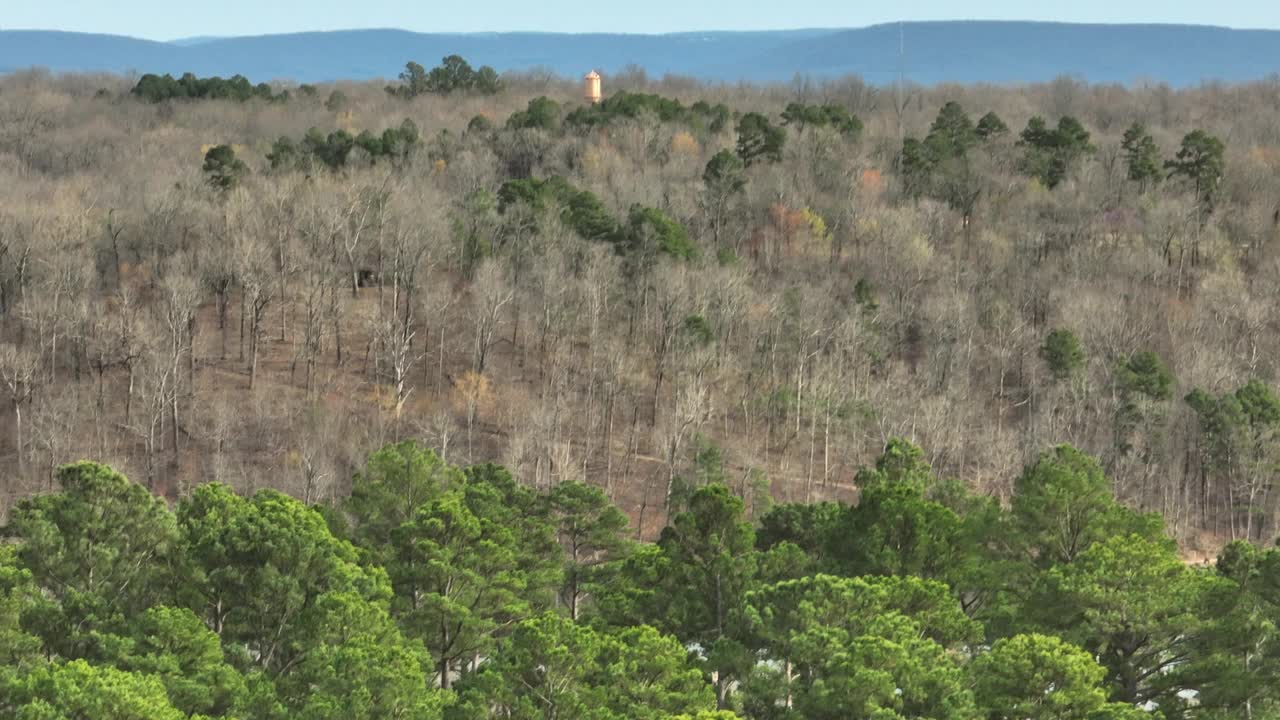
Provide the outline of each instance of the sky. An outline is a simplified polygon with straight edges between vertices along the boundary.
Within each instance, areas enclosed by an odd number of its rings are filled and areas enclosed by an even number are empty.
[[[1209,24],[1232,27],[1280,29],[1280,3],[1276,0],[1074,0],[1069,3],[1031,2],[1024,0],[896,0],[793,0],[766,2],[753,0],[483,0],[479,2],[445,2],[424,0],[163,0],[0,0],[0,29],[48,29],[115,34],[162,40],[199,36],[253,35],[314,30],[391,27],[423,32],[542,31],[659,33],[695,30],[751,30],[861,26],[901,20],[992,19],[1117,23],[1135,22]]]

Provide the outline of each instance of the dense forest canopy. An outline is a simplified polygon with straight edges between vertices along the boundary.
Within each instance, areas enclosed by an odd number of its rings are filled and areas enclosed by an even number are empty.
[[[653,545],[637,542],[622,511],[596,486],[570,480],[541,491],[522,484],[500,465],[453,466],[412,440],[372,453],[345,500],[308,506],[273,489],[243,495],[220,483],[202,484],[171,508],[107,466],[83,462],[58,469],[58,491],[22,501],[12,511],[0,557],[0,718],[332,718],[336,720],[533,718],[822,718],[1053,719],[1271,717],[1280,705],[1280,553],[1238,541],[1226,547],[1214,567],[1184,565],[1160,518],[1119,505],[1098,461],[1065,444],[1046,451],[1018,477],[1009,508],[934,474],[918,446],[895,439],[859,478],[863,499],[857,504],[785,504],[753,511],[724,483],[703,484],[673,501],[671,520]]]
[[[0,445],[7,462],[0,494],[0,653],[6,654],[0,717],[717,717],[992,717],[1266,717],[1275,711],[1275,537],[1280,534],[1277,243],[1280,232],[1280,83],[1172,89],[1085,85],[1068,78],[1032,87],[872,87],[856,79],[766,87],[709,85],[633,72],[605,78],[606,101],[585,105],[579,85],[544,73],[501,75],[452,55],[432,70],[411,62],[396,85],[257,86],[246,79],[11,75],[0,78]]]

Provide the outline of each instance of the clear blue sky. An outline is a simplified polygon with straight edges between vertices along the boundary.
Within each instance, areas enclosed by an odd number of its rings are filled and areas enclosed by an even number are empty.
[[[1067,3],[1031,2],[1027,0],[873,0],[789,0],[765,3],[755,0],[463,0],[176,0],[0,0],[0,29],[52,29],[121,34],[162,40],[199,35],[244,35],[352,28],[393,27],[426,32],[533,30],[575,32],[601,31],[646,33],[712,29],[739,30],[815,27],[855,27],[900,20],[960,19],[1010,19],[1116,23],[1137,22],[1213,24],[1233,27],[1280,29],[1280,0],[1226,0],[1222,3],[1185,0],[1077,0]]]

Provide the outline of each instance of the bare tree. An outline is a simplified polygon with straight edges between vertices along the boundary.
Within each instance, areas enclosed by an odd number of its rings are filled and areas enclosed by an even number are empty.
[[[39,468],[43,483],[43,492],[54,492],[57,468],[75,454],[79,438],[75,426],[78,419],[76,393],[74,388],[64,388],[60,391],[43,393],[33,400],[30,421],[30,441],[33,464],[39,458]]]
[[[484,376],[469,370],[457,380],[454,390],[454,405],[465,414],[467,425],[468,463],[474,463],[473,429],[481,412],[487,410],[493,401],[491,385],[489,379]]]
[[[136,415],[130,428],[143,445],[145,465],[145,485],[154,492],[170,492],[176,489],[161,486],[162,477],[161,456],[163,451],[165,423],[173,403],[173,395],[177,392],[174,366],[164,346],[163,332],[156,327],[148,336],[138,361],[137,382],[137,393],[141,401],[140,412]]]
[[[240,279],[241,293],[241,316],[247,318],[250,344],[249,370],[250,374],[249,387],[251,391],[255,388],[259,365],[260,345],[264,331],[263,325],[268,307],[272,299],[271,285],[271,248],[260,240],[253,231],[255,222],[236,235],[237,275]]]
[[[171,447],[175,461],[180,457],[180,402],[182,398],[182,361],[185,356],[188,360],[188,383],[193,376],[195,316],[201,301],[200,287],[193,276],[185,274],[170,274],[161,282],[162,304],[156,305],[159,323],[165,330],[168,338],[167,349],[173,387],[170,397],[170,413]],[[194,393],[194,387],[188,387],[188,393]]]
[[[410,386],[411,374],[415,365],[423,359],[423,353],[415,347],[416,333],[393,317],[383,317],[376,321],[375,338],[378,348],[380,364],[384,369],[385,378],[392,388],[393,396],[393,411],[395,426],[395,434],[398,440],[400,433],[400,425],[405,406],[414,388]]]
[[[670,512],[679,459],[687,442],[711,415],[712,407],[709,391],[694,381],[682,383],[676,393],[675,402],[671,412],[664,416],[663,422],[656,431],[655,440],[663,452],[663,460],[667,467],[667,477],[664,507]]]
[[[345,223],[341,226],[339,235],[341,247],[347,262],[352,298],[357,297],[360,284],[361,263],[362,257],[360,250],[361,246],[370,236],[381,232],[383,228],[384,212],[390,196],[390,174],[379,183],[352,187],[341,209]]]
[[[496,343],[497,329],[503,309],[514,300],[514,291],[501,267],[492,261],[487,261],[477,270],[471,293],[471,317],[474,327],[474,345],[473,366],[477,374],[484,374],[490,352]]]
[[[16,478],[25,477],[24,457],[25,453],[25,442],[23,434],[23,406],[30,402],[40,384],[39,361],[28,348],[20,347],[10,343],[0,345],[0,381],[6,393],[14,419],[14,447],[17,464]],[[14,489],[11,484],[5,491],[10,498]]]

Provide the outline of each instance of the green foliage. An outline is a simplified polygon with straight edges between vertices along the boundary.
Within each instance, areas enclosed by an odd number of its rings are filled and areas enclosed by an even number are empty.
[[[950,579],[965,564],[962,520],[954,511],[925,497],[926,489],[933,484],[932,474],[920,448],[904,440],[894,439],[888,444],[875,469],[858,473],[861,492],[857,506],[846,509],[844,518],[834,526],[827,543],[828,560],[845,575],[911,575],[932,579]]]
[[[689,643],[698,643],[704,650],[708,670],[717,672],[717,697],[721,707],[732,679],[744,675],[750,664],[750,658],[743,641],[746,629],[745,598],[755,583],[757,569],[754,529],[743,517],[744,503],[722,485],[710,485],[693,492],[685,512],[676,515],[657,542],[666,562],[651,623]]]
[[[1042,117],[1032,117],[1022,133],[1018,144],[1025,149],[1022,164],[1023,171],[1036,178],[1047,188],[1055,188],[1071,174],[1083,157],[1096,151],[1090,143],[1090,134],[1077,119],[1067,116],[1060,118],[1056,128],[1049,128]]]
[[[744,171],[745,165],[741,158],[736,154],[728,150],[722,150],[711,158],[706,167],[702,177],[707,186],[725,194],[733,194],[741,192],[745,187],[747,183]]]
[[[41,639],[23,628],[22,619],[23,613],[38,603],[39,592],[31,572],[17,563],[17,547],[12,545],[0,545],[0,667],[15,668],[40,659]]]
[[[492,662],[460,689],[459,711],[450,713],[451,719],[496,717],[535,720],[550,717],[567,717],[606,720],[665,720],[675,714],[707,711],[715,706],[714,697],[679,642],[648,627],[635,627],[617,634],[602,633],[553,614],[545,614],[520,623],[500,645]]]
[[[391,552],[393,534],[403,525],[413,520],[419,508],[438,498],[446,491],[461,486],[465,480],[462,472],[445,462],[433,451],[412,440],[386,446],[370,455],[366,462],[364,471],[355,476],[345,510],[353,520],[353,540],[380,564],[386,564]]]
[[[134,96],[152,103],[178,99],[203,100],[229,100],[244,102],[255,98],[275,102],[285,102],[289,96],[287,92],[275,94],[270,86],[265,84],[253,85],[244,76],[236,75],[229,79],[219,77],[199,78],[189,72],[177,79],[168,74],[163,75],[147,74],[142,76],[131,91]]]
[[[621,91],[599,103],[574,109],[565,119],[565,125],[580,130],[608,127],[624,119],[633,120],[646,116],[656,117],[659,122],[682,124],[694,130],[718,134],[728,125],[732,115],[728,107],[722,104],[713,106],[701,101],[687,107],[678,100],[649,94]]]
[[[584,240],[595,241],[617,242],[623,235],[623,231],[614,217],[595,194],[589,191],[579,190],[559,175],[543,180],[531,179],[506,181],[498,192],[498,210],[504,214],[517,205],[523,205],[538,215],[555,209],[559,211],[561,220]]]
[[[726,228],[740,201],[747,183],[746,165],[738,155],[728,149],[720,151],[712,157],[705,167],[702,177],[705,186],[702,203],[711,225],[712,239],[717,245],[721,244]],[[729,248],[721,247],[719,252],[723,252]]]
[[[972,701],[957,663],[946,655],[945,648],[975,638],[980,628],[962,614],[946,586],[910,578],[842,578],[820,575],[770,586],[750,596],[752,624],[772,660],[789,664],[795,676],[762,683],[759,675],[774,672],[758,666],[746,692],[749,707],[775,707],[790,697],[801,718],[843,718],[852,707],[875,717],[973,717]]]
[[[873,313],[879,309],[879,304],[876,298],[876,292],[875,285],[868,278],[863,277],[858,280],[853,289],[853,294],[855,302],[863,308],[867,313]]]
[[[1245,541],[1235,541],[1224,548],[1217,559],[1216,572],[1225,582],[1217,583],[1209,597],[1208,612],[1214,623],[1198,639],[1192,672],[1201,682],[1198,699],[1205,710],[1221,712],[1225,717],[1242,708],[1250,709],[1258,716],[1266,716],[1280,707],[1280,609],[1278,589],[1280,585],[1280,552],[1274,548],[1263,550]]]
[[[1258,498],[1270,488],[1275,469],[1280,466],[1280,457],[1277,453],[1277,442],[1280,438],[1280,400],[1266,383],[1254,379],[1234,392],[1215,397],[1199,389],[1193,390],[1184,400],[1195,413],[1198,421],[1199,441],[1195,449],[1202,477],[1219,479],[1236,487],[1241,497],[1232,510],[1246,534],[1252,540],[1255,526],[1260,530],[1263,524]]]
[[[992,110],[978,120],[975,130],[976,135],[983,141],[991,141],[1002,137],[1008,134],[1009,129],[1006,123]]]
[[[1053,636],[1030,634],[1016,636],[996,642],[990,651],[978,657],[972,665],[977,702],[985,717],[1001,720],[1088,720],[1107,703],[1107,693],[1100,687],[1106,671],[1088,653]]]
[[[426,94],[428,90],[428,72],[421,64],[410,60],[398,77],[402,84],[401,88],[388,88],[388,91],[398,94],[403,97],[411,98]]]
[[[280,685],[292,705],[299,708],[298,717],[320,720],[379,720],[383,718],[404,718],[408,720],[439,720],[450,697],[429,684],[431,668],[430,659],[420,645],[406,640],[383,607],[350,593],[332,593],[318,600],[323,621],[317,629],[314,647]]]
[[[469,469],[466,481],[419,506],[412,518],[393,530],[391,540],[394,555],[386,564],[395,594],[392,610],[406,634],[423,642],[445,687],[460,662],[490,651],[496,634],[502,627],[531,615],[548,604],[555,587],[560,584],[560,569],[548,553],[555,545],[550,524],[536,512],[526,492],[492,468]]]
[[[336,113],[345,110],[350,102],[347,95],[340,90],[333,90],[326,100],[325,107],[328,111]]]
[[[1050,332],[1040,349],[1040,357],[1044,360],[1055,380],[1061,381],[1070,377],[1082,368],[1085,360],[1084,350],[1078,338],[1070,329],[1058,328]]]
[[[874,484],[864,489],[858,505],[850,510],[833,540],[843,551],[829,550],[846,573],[854,575],[880,574],[891,575],[915,575],[927,578],[947,578],[963,563],[962,524],[961,519],[944,505],[924,499],[921,489],[904,483],[887,482]]]
[[[310,128],[304,137],[301,146],[304,156],[314,158],[330,169],[337,169],[346,165],[348,157],[354,147],[355,140],[346,130],[339,130],[329,133],[326,137],[318,128]]]
[[[1179,150],[1174,158],[1165,162],[1165,168],[1169,173],[1170,178],[1180,176],[1193,185],[1203,216],[1211,214],[1216,206],[1222,178],[1225,171],[1225,146],[1222,140],[1201,130],[1195,130],[1185,136]]]
[[[1059,632],[1061,637],[1097,655],[1106,670],[1111,700],[1131,705],[1152,702],[1162,705],[1173,703],[1182,686],[1182,673],[1188,667],[1182,662],[1208,624],[1204,605],[1211,590],[1221,581],[1211,575],[1185,567],[1171,542],[1120,533],[1097,543],[1080,554],[1074,562],[1053,568],[1048,575],[1047,626]]]
[[[957,647],[979,640],[982,627],[963,613],[947,585],[914,577],[841,577],[818,574],[765,587],[749,596],[750,618],[756,629],[783,658],[804,664],[824,662],[826,649],[796,642],[797,636],[806,632],[824,633],[831,637],[845,636],[839,642],[845,642],[876,623],[881,616],[891,613],[909,616],[920,634],[948,647]],[[814,653],[803,661],[804,653]]]
[[[52,601],[31,607],[33,629],[49,647],[66,658],[85,657],[96,652],[103,632],[120,631],[128,619],[164,597],[169,581],[169,561],[178,540],[177,526],[161,500],[106,466],[83,462],[61,467],[57,473],[61,492],[21,501],[13,510],[7,533],[21,541],[16,557],[45,597]]]
[[[965,157],[969,149],[975,145],[978,139],[973,123],[960,105],[949,101],[940,111],[923,141],[912,138],[904,140],[902,163],[904,175],[913,178],[917,183],[922,182],[942,164]]]
[[[156,678],[106,667],[92,666],[81,659],[64,664],[53,664],[38,667],[13,677],[0,676],[0,713],[18,720],[74,720],[82,718],[97,720],[185,720],[187,715],[169,703],[163,684]]]
[[[703,315],[691,315],[685,318],[682,329],[686,337],[696,346],[707,346],[714,342],[715,336],[714,331],[709,322]]]
[[[782,114],[783,124],[789,126],[795,126],[801,134],[807,127],[830,127],[839,133],[848,140],[856,142],[860,137],[865,126],[857,116],[850,113],[843,107],[829,104],[819,105],[806,105],[802,103],[790,103]]]
[[[684,227],[659,209],[633,205],[628,216],[626,243],[629,252],[650,256],[660,253],[681,260],[690,260],[696,258],[698,254],[697,249]]]
[[[1149,351],[1141,351],[1131,356],[1117,371],[1117,380],[1122,391],[1143,396],[1153,401],[1163,401],[1171,398],[1174,378],[1157,353]]]
[[[1114,423],[1115,447],[1124,456],[1134,451],[1135,447],[1142,448],[1141,460],[1147,461],[1154,446],[1161,442],[1166,419],[1165,402],[1171,398],[1175,379],[1156,353],[1146,351],[1135,354],[1117,368],[1116,377],[1120,400]]]
[[[926,195],[945,201],[953,209],[961,211],[965,216],[972,215],[979,193],[968,154],[982,139],[969,116],[957,102],[947,102],[940,111],[923,141],[913,138],[904,139],[900,162],[906,193],[914,197]]]
[[[493,247],[493,227],[497,225],[498,199],[491,191],[483,187],[478,187],[470,191],[464,196],[460,205],[452,215],[452,229],[459,245],[460,262],[464,274],[469,277],[479,262],[490,255]]]
[[[1127,169],[1128,179],[1139,184],[1143,189],[1159,183],[1162,178],[1162,165],[1159,148],[1142,123],[1136,122],[1123,135],[1121,146]]]
[[[507,128],[515,130],[528,129],[537,129],[551,132],[559,129],[561,121],[562,112],[559,103],[544,96],[540,96],[529,101],[528,105],[526,110],[514,113],[507,121]]]
[[[164,503],[108,468],[86,462],[61,469],[62,491],[17,504],[0,554],[0,717],[39,718],[450,719],[578,717],[609,720],[729,717],[727,707],[752,720],[783,718],[1060,718],[1140,720],[1135,707],[1151,702],[1166,717],[1228,717],[1249,707],[1262,716],[1280,706],[1280,552],[1237,543],[1224,550],[1214,571],[1184,566],[1158,520],[1119,506],[1097,461],[1065,445],[1045,453],[1018,478],[1009,512],[993,499],[971,495],[962,482],[936,480],[921,448],[896,438],[859,478],[860,504],[781,505],[763,515],[758,532],[745,517],[744,503],[722,484],[726,461],[718,448],[699,439],[691,453],[700,483],[654,544],[632,543],[627,517],[597,488],[576,481],[533,491],[496,464],[457,469],[412,440],[388,446],[369,457],[346,502],[324,513],[270,490],[245,498],[218,484],[197,487],[172,515]],[[1280,398],[1257,380],[1219,398],[1196,392],[1187,400],[1206,428],[1225,423],[1238,478],[1280,429]],[[526,184],[508,190],[536,202],[540,189]],[[1196,707],[1181,700],[1186,689],[1198,692]]]
[[[273,170],[296,168],[300,161],[300,151],[298,145],[291,139],[287,137],[282,137],[272,144],[272,148],[266,156]]]
[[[234,149],[228,145],[219,145],[212,148],[206,153],[202,169],[208,183],[214,189],[225,192],[234,188],[248,171],[247,166],[237,158]]]
[[[745,165],[749,166],[761,159],[780,163],[786,138],[785,128],[775,126],[763,114],[751,112],[744,115],[738,120],[736,127],[737,137],[736,152]]]
[[[1157,518],[1139,516],[1115,503],[1110,481],[1106,477],[1096,459],[1068,445],[1062,445],[1044,453],[1022,473],[1016,482],[1012,505],[1013,520],[1018,531],[1017,540],[1027,559],[1041,567],[1070,563],[1095,544],[1118,533],[1136,532],[1150,538],[1159,536],[1161,529]]]
[[[928,191],[931,174],[935,163],[927,145],[917,138],[905,138],[899,162],[900,169],[907,194],[914,197],[923,195]]]
[[[129,637],[110,650],[105,659],[120,669],[157,678],[161,681],[172,705],[186,714],[215,717],[233,714],[242,708],[249,696],[244,676],[226,660],[219,638],[191,610],[159,606],[147,610],[132,622]]]
[[[1236,391],[1235,396],[1241,407],[1242,411],[1250,426],[1256,430],[1272,428],[1280,424],[1280,401],[1268,384],[1256,379],[1252,379]]]
[[[632,544],[626,539],[629,523],[625,515],[613,505],[599,488],[577,482],[568,482],[556,486],[548,496],[551,517],[559,543],[564,552],[564,584],[560,591],[561,603],[569,609],[570,617],[577,619],[583,595],[593,595],[603,583],[612,582],[617,572],[619,562],[629,553]]]
[[[403,164],[409,160],[422,143],[419,129],[411,119],[406,118],[398,127],[388,128],[379,134],[365,129],[356,138],[344,130],[337,130],[326,135],[317,128],[309,129],[301,142],[295,142],[289,138],[282,137],[274,143],[267,157],[273,170],[309,170],[321,166],[336,171],[346,167],[354,149],[360,148],[373,165],[384,159]]]
[[[381,569],[364,570],[358,565],[355,547],[332,536],[321,514],[278,492],[264,489],[248,499],[237,496],[225,486],[213,484],[199,487],[177,509],[187,559],[184,582],[184,602],[226,641],[239,643],[251,654],[254,664],[273,676],[291,671],[308,653],[311,637],[326,620],[322,600],[332,593],[350,594],[372,602],[386,602],[391,592]]]
[[[975,125],[959,103],[950,100],[941,109],[931,126],[925,142],[932,156],[939,161],[949,158],[962,157],[977,144],[979,137]]]
[[[726,483],[726,454],[719,446],[700,435],[696,439],[693,463],[699,486],[703,486]],[[704,324],[700,332],[702,342],[710,343],[710,327]],[[689,328],[689,320],[700,316],[694,316],[686,321],[686,332]]]
[[[779,505],[771,509],[760,518],[760,525],[757,531],[757,546],[763,551],[784,543],[794,544],[809,556],[820,560],[831,543],[832,534],[844,518],[844,508],[839,504],[828,502],[809,504],[792,503]]]
[[[661,579],[666,576],[672,561],[668,554],[655,544],[640,544],[619,563],[612,582],[603,583],[597,590],[588,609],[589,618],[596,624],[615,627],[651,624],[668,632],[670,626],[662,624],[669,599]]]
[[[451,55],[442,59],[441,64],[429,71],[416,62],[409,62],[399,77],[401,86],[387,88],[388,92],[406,99],[412,99],[426,94],[447,95],[457,92],[473,93],[483,95],[493,95],[502,91],[503,87],[496,71],[490,65],[475,69],[461,56]]]

